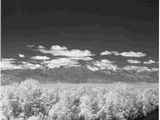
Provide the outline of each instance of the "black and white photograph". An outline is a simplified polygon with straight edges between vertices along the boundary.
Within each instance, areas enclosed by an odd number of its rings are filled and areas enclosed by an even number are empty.
[[[159,118],[159,0],[68,0],[1,0],[1,57],[0,72],[1,79],[0,94],[0,120],[158,120]]]

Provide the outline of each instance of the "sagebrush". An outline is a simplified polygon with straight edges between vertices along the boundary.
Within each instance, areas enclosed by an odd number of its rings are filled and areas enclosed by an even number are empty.
[[[135,87],[135,85],[124,83],[115,83],[108,85],[103,85],[101,86],[97,85],[93,86],[85,85],[86,86],[81,85],[66,87],[58,86],[54,85],[53,88],[48,89],[44,87],[38,82],[34,80],[30,79],[18,84],[14,84],[7,86],[1,86],[1,99],[0,97],[1,104],[1,117],[6,120],[13,120],[17,119],[22,120],[113,120],[111,119],[118,120],[133,120],[141,116],[145,116],[152,111],[158,108],[158,87]]]

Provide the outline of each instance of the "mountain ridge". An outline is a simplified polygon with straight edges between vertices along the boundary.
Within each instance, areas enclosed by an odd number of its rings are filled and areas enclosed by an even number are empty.
[[[105,83],[118,81],[129,82],[158,82],[158,73],[157,71],[151,72],[146,71],[140,72],[136,72],[132,70],[129,71],[125,70],[117,70],[115,71],[106,69],[97,71],[92,71],[86,68],[88,67],[85,66],[80,66],[76,67],[69,67],[67,68],[63,67],[51,69],[37,69],[33,70],[29,69],[23,70],[5,70],[1,71],[1,75],[2,85],[5,84],[7,84],[15,82],[20,82],[28,78],[30,78],[38,80],[43,83],[50,82],[78,83]]]

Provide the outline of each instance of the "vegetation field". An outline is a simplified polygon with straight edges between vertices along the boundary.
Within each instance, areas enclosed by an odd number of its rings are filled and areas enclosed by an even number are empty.
[[[20,83],[16,83],[11,85],[1,86],[1,95],[0,99],[1,105],[1,111],[0,116],[5,120],[136,120],[141,119],[149,114],[153,111],[158,109],[158,83],[137,83],[133,84],[119,82],[108,84],[69,84],[65,83],[49,84],[42,84],[35,80],[29,79]]]

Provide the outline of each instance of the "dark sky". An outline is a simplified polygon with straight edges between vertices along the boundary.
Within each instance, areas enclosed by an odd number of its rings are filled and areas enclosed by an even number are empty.
[[[115,0],[102,0],[98,2],[96,1],[86,0],[88,1],[83,0],[79,1],[72,0],[68,1],[62,0],[45,0],[47,1],[39,0],[5,0],[5,5],[4,5],[7,9],[6,13],[8,14],[6,15],[14,15],[19,12],[26,14],[31,15],[40,14],[50,12],[54,13],[55,12],[59,10],[67,12],[73,12],[78,13],[76,12],[83,13],[89,13],[106,16],[121,16],[134,18],[149,19],[153,19],[153,13],[156,5],[158,1],[154,0],[119,0],[121,1]]]
[[[146,53],[154,59],[158,59],[158,0],[110,0],[94,1],[82,0],[78,1],[74,0],[69,1],[65,0],[64,1],[58,0],[2,0],[2,57],[15,57],[19,52],[26,54],[30,55],[30,56],[34,54],[26,48],[26,45],[37,45],[41,44],[49,48],[50,46],[55,44],[67,46],[68,48],[87,49],[94,51],[96,54],[107,49],[111,50],[122,51],[130,50],[135,51],[141,51]]]

